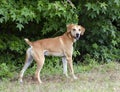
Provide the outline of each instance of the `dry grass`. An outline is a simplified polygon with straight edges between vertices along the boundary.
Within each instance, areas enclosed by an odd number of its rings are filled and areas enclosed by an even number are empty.
[[[112,64],[107,64],[98,66],[93,68],[93,69],[88,72],[85,72],[79,73],[76,75],[80,78],[78,80],[68,79],[64,78],[64,76],[56,75],[47,76],[43,76],[42,79],[44,83],[40,84],[34,84],[31,78],[31,77],[24,79],[26,80],[24,84],[20,84],[14,81],[15,82],[7,82],[9,81],[3,82],[1,80],[0,85],[0,92],[120,92],[120,64],[116,63],[110,63]]]

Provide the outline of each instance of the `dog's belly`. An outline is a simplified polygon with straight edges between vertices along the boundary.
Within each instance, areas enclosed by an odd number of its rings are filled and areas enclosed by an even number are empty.
[[[44,53],[45,56],[64,56],[64,53],[60,52],[52,52],[45,50]]]

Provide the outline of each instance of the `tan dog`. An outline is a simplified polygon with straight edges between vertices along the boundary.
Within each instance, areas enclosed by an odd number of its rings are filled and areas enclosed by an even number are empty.
[[[26,70],[31,63],[32,63],[33,59],[36,61],[37,65],[37,69],[35,73],[35,77],[39,83],[43,83],[42,82],[40,78],[40,72],[43,66],[45,60],[45,56],[51,55],[56,56],[60,56],[62,57],[63,67],[63,72],[66,76],[67,77],[68,77],[67,70],[67,62],[69,65],[70,71],[74,79],[78,79],[77,78],[74,74],[73,65],[72,57],[73,51],[73,43],[80,38],[80,35],[83,35],[85,30],[86,29],[82,27],[82,26],[74,24],[71,24],[67,25],[67,32],[66,32],[61,36],[60,36],[53,38],[44,39],[32,42],[31,42],[27,39],[25,39],[26,43],[32,47],[29,47],[26,53],[26,59],[25,64],[22,70],[21,69],[20,78],[20,82],[22,82],[23,75]]]

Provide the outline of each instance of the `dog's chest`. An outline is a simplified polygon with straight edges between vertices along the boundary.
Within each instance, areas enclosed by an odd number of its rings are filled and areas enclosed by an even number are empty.
[[[45,56],[64,56],[64,53],[62,52],[58,52],[45,50],[44,53]]]

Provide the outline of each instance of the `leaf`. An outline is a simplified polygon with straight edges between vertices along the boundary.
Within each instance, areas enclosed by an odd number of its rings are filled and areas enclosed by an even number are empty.
[[[92,47],[96,49],[98,48],[98,47],[97,43],[93,43],[95,44],[92,44]]]
[[[101,8],[105,10],[107,10],[107,6],[108,6],[104,1],[103,3],[99,3]]]
[[[112,44],[115,46],[117,43],[115,40],[112,40]]]
[[[21,29],[25,27],[21,24],[19,23],[18,22],[16,27],[19,28],[20,31],[23,30]]]
[[[120,0],[114,0],[114,2],[118,5],[116,6],[120,6]]]
[[[0,23],[3,23],[4,19],[2,18],[0,18]]]
[[[92,7],[91,3],[87,3],[85,6],[87,7],[87,10],[90,10]]]

